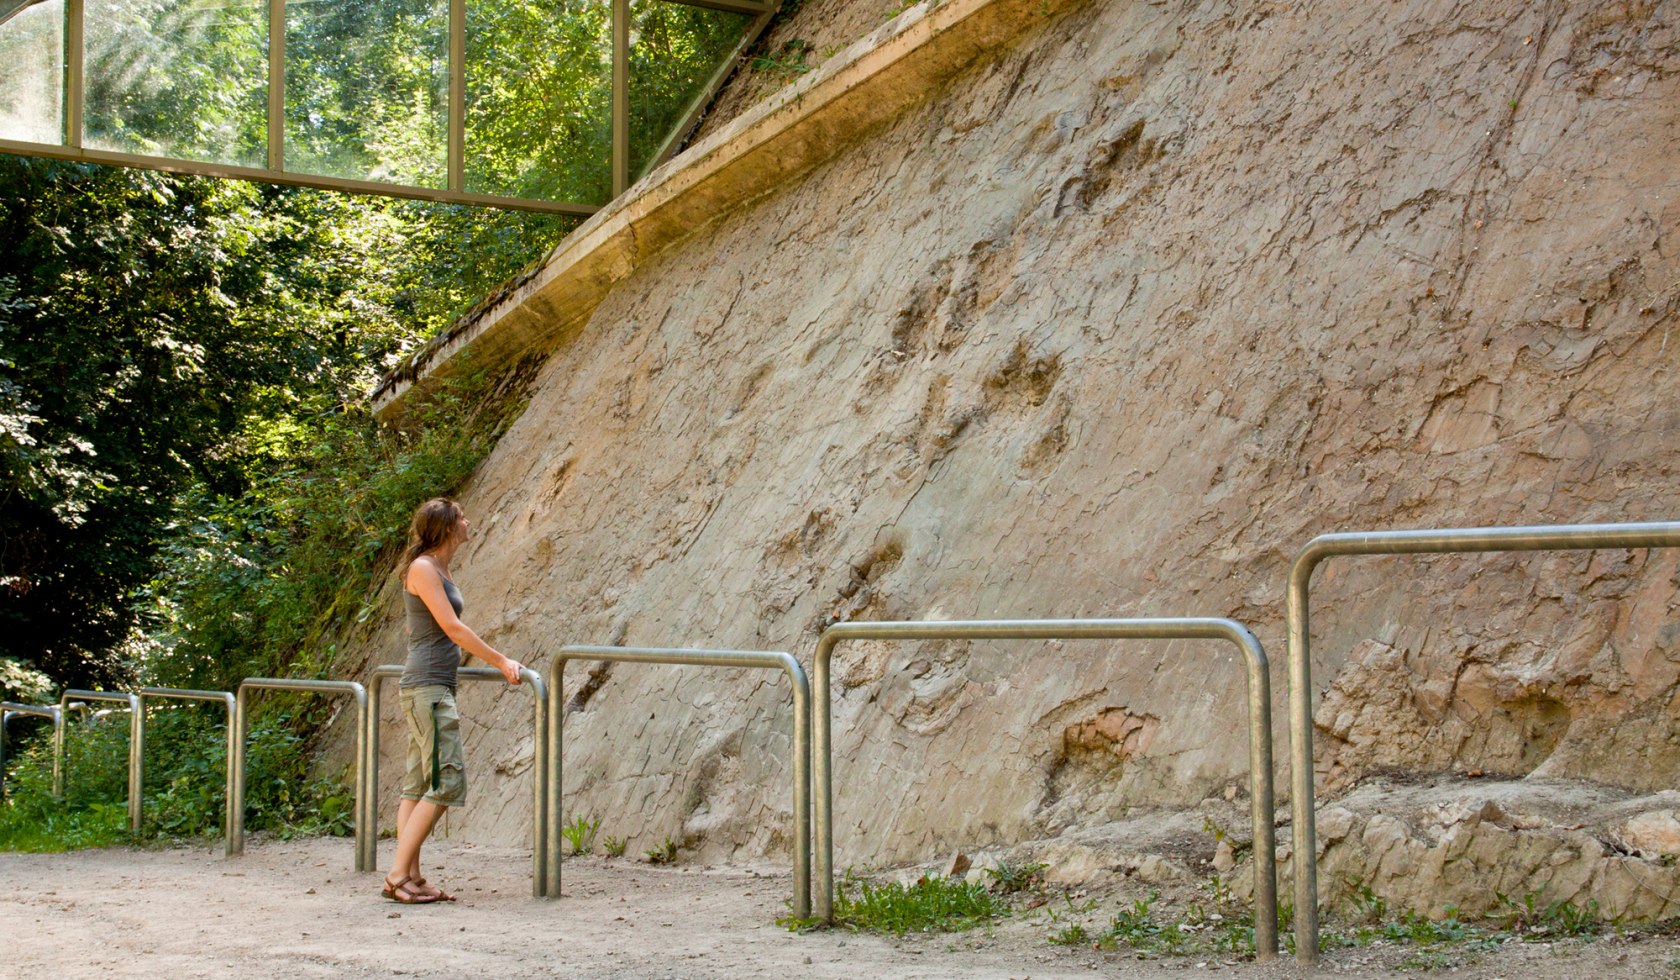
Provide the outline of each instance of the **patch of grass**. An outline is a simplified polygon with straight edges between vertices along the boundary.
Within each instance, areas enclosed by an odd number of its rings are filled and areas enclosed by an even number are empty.
[[[1008,906],[983,885],[939,876],[924,876],[908,886],[896,882],[876,883],[848,874],[836,887],[834,919],[836,925],[857,930],[894,934],[965,931],[986,924],[1008,913]]]
[[[618,858],[623,856],[626,850],[627,842],[625,838],[608,836],[603,842],[604,853],[609,858]]]
[[[61,803],[43,806],[38,804],[16,809],[9,798],[6,806],[0,809],[0,850],[27,853],[43,853],[112,846],[128,842],[132,839],[128,831],[127,805],[120,803],[96,803],[74,809]]]
[[[586,855],[592,852],[595,838],[600,826],[600,820],[577,816],[562,826],[561,831],[563,837],[570,845],[572,855]]]
[[[674,864],[677,858],[679,845],[672,839],[667,837],[661,844],[654,848],[644,851],[644,857],[648,863],[656,865],[665,865]]]
[[[1173,955],[1182,952],[1186,944],[1187,936],[1182,923],[1173,921],[1158,921],[1152,908],[1158,897],[1158,892],[1152,889],[1148,894],[1135,900],[1112,917],[1109,926],[1094,939],[1094,945],[1101,949],[1110,950],[1125,946],[1139,951]]]
[[[1131,950],[1141,958],[1197,955],[1253,958],[1256,949],[1251,915],[1234,903],[1228,886],[1221,879],[1205,887],[1211,902],[1191,902],[1183,915],[1166,915],[1158,908],[1159,894],[1154,889],[1113,913],[1107,926],[1095,932],[1083,922],[1075,921],[1047,938],[1055,945],[1082,945],[1101,950]],[[1082,916],[1094,910],[1095,901],[1075,907],[1069,899],[1069,911]],[[1059,921],[1061,917],[1052,912],[1052,921]]]
[[[1092,936],[1082,923],[1072,923],[1050,936],[1048,940],[1052,945],[1082,946],[1092,942]]]

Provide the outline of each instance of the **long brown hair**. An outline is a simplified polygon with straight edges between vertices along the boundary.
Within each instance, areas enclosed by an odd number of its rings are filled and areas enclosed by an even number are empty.
[[[460,504],[448,497],[435,497],[419,506],[412,517],[410,527],[410,545],[405,553],[402,565],[405,572],[414,560],[425,553],[441,547],[449,538],[464,512]]]

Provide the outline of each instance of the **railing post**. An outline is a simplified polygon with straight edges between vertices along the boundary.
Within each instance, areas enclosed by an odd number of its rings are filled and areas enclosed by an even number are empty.
[[[820,635],[813,661],[816,693],[813,760],[817,822],[815,855],[817,916],[827,922],[833,920],[832,710],[830,684],[832,654],[839,641],[869,639],[1222,639],[1236,644],[1246,657],[1249,717],[1251,816],[1254,844],[1255,932],[1257,959],[1266,960],[1277,955],[1277,921],[1274,817],[1275,805],[1272,767],[1269,666],[1260,643],[1245,626],[1231,619],[1204,617],[1121,619],[850,622],[832,625]]]
[[[563,673],[566,662],[577,659],[713,667],[781,669],[789,678],[794,698],[792,775],[794,784],[794,895],[791,904],[795,918],[808,918],[811,911],[810,850],[810,740],[809,683],[803,668],[791,654],[781,652],[574,645],[563,647],[551,657],[548,717],[549,742],[547,752],[550,769],[546,810],[549,821],[557,823],[562,816],[563,770]],[[552,898],[561,897],[562,875],[561,834],[551,831],[547,841],[548,863],[547,895]]]
[[[246,678],[238,687],[235,705],[237,740],[234,746],[238,753],[234,769],[234,791],[230,806],[233,815],[229,836],[231,854],[243,853],[246,782],[248,711],[248,692],[257,689],[282,690],[329,694],[350,694],[357,708],[354,727],[353,820],[355,839],[355,867],[357,871],[372,871],[374,863],[369,859],[370,831],[366,808],[365,764],[367,759],[368,699],[365,687],[360,682],[279,678]]]
[[[1319,952],[1315,782],[1312,742],[1312,699],[1310,614],[1310,581],[1315,568],[1330,557],[1341,555],[1394,555],[1680,547],[1680,521],[1583,525],[1557,525],[1346,532],[1321,535],[1307,542],[1291,565],[1286,602],[1290,688],[1290,700],[1296,959],[1305,964],[1315,961]]]
[[[233,733],[231,770],[232,776],[231,790],[228,800],[228,829],[226,851],[228,857],[242,855],[244,851],[244,822],[246,785],[248,708],[247,704],[248,686],[243,681],[237,689],[234,717],[231,728]]]

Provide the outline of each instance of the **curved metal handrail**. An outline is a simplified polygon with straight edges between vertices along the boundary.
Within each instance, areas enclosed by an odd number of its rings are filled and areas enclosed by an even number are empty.
[[[248,714],[247,693],[253,690],[285,690],[299,692],[352,695],[356,703],[354,792],[356,796],[354,815],[356,850],[355,868],[359,871],[374,870],[366,859],[371,843],[362,796],[364,787],[365,737],[367,726],[368,696],[363,684],[353,681],[315,680],[281,678],[245,678],[237,689],[234,727],[236,732],[233,794],[229,801],[229,855],[243,854]]]
[[[1319,564],[1334,556],[1469,553],[1515,551],[1588,550],[1610,548],[1680,547],[1680,521],[1581,525],[1562,525],[1344,532],[1316,536],[1299,551],[1289,572],[1287,600],[1293,827],[1296,958],[1306,964],[1316,960],[1318,948],[1317,865],[1312,720],[1312,694],[1309,608],[1311,576]]]
[[[232,818],[234,793],[235,735],[234,727],[236,710],[236,698],[231,692],[155,687],[142,687],[139,692],[140,741],[144,747],[145,702],[147,698],[169,700],[182,700],[221,703],[226,711],[225,726],[226,748],[224,765],[225,771],[224,798],[224,855],[234,855]],[[143,780],[138,788],[143,789]]]
[[[815,680],[814,752],[816,823],[816,892],[818,918],[833,920],[832,713],[830,685],[832,652],[839,642],[869,639],[1222,639],[1236,644],[1243,651],[1248,667],[1251,818],[1254,838],[1256,951],[1259,958],[1268,959],[1276,954],[1277,920],[1269,666],[1261,644],[1243,624],[1227,618],[1172,617],[1103,619],[846,622],[830,626],[821,636],[812,662]]]
[[[64,712],[71,710],[72,699],[83,701],[102,701],[126,705],[130,712],[130,731],[129,764],[127,791],[130,829],[135,832],[140,831],[142,822],[142,803],[141,785],[143,777],[144,739],[139,696],[131,693],[102,692],[89,690],[72,689],[62,692],[59,704],[60,710]],[[58,748],[62,754],[63,748],[62,741]]]
[[[14,702],[0,702],[0,799],[4,799],[5,785],[5,764],[6,730],[13,716],[29,716],[49,718],[53,723],[53,793],[55,797],[63,797],[62,766],[62,749],[64,738],[64,711],[56,705],[31,705]]]
[[[549,774],[547,812],[556,822],[561,814],[563,729],[563,670],[566,662],[581,659],[696,666],[781,669],[788,677],[793,690],[794,866],[794,894],[791,907],[796,918],[807,918],[810,913],[810,685],[805,671],[796,658],[786,652],[571,645],[563,647],[551,658],[549,701]],[[561,835],[551,832],[548,838],[548,898],[561,896]]]

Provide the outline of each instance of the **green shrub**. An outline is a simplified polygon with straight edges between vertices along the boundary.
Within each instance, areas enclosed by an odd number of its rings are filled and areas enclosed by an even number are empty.
[[[1031,863],[1016,865],[1001,860],[997,865],[986,872],[996,890],[1004,895],[1024,891],[1041,891],[1044,886],[1044,874],[1049,865],[1042,863]]]
[[[92,725],[73,718],[66,729],[63,800],[53,796],[50,727],[8,749],[5,801],[0,806],[0,850],[49,851],[105,846],[137,840],[128,830],[127,790],[129,723],[121,712]],[[225,810],[226,746],[222,712],[215,708],[152,709],[148,722],[144,774],[142,839],[207,838],[223,834]],[[246,829],[288,836],[316,834],[349,835],[354,829],[354,793],[342,780],[311,775],[291,716],[281,713],[263,720],[250,731],[247,764]]]
[[[152,633],[163,654],[148,660],[158,683],[230,690],[245,676],[309,676],[330,671],[340,641],[364,634],[374,624],[406,537],[407,521],[420,501],[459,489],[522,406],[524,374],[494,381],[477,375],[445,382],[405,429],[378,425],[366,412],[321,417],[301,438],[311,447],[236,500],[202,493],[182,508],[197,517],[178,527],[164,550],[168,573],[153,583]]]
[[[676,841],[668,837],[657,847],[644,850],[644,858],[648,863],[658,865],[666,865],[673,864],[677,861],[679,846]]]

